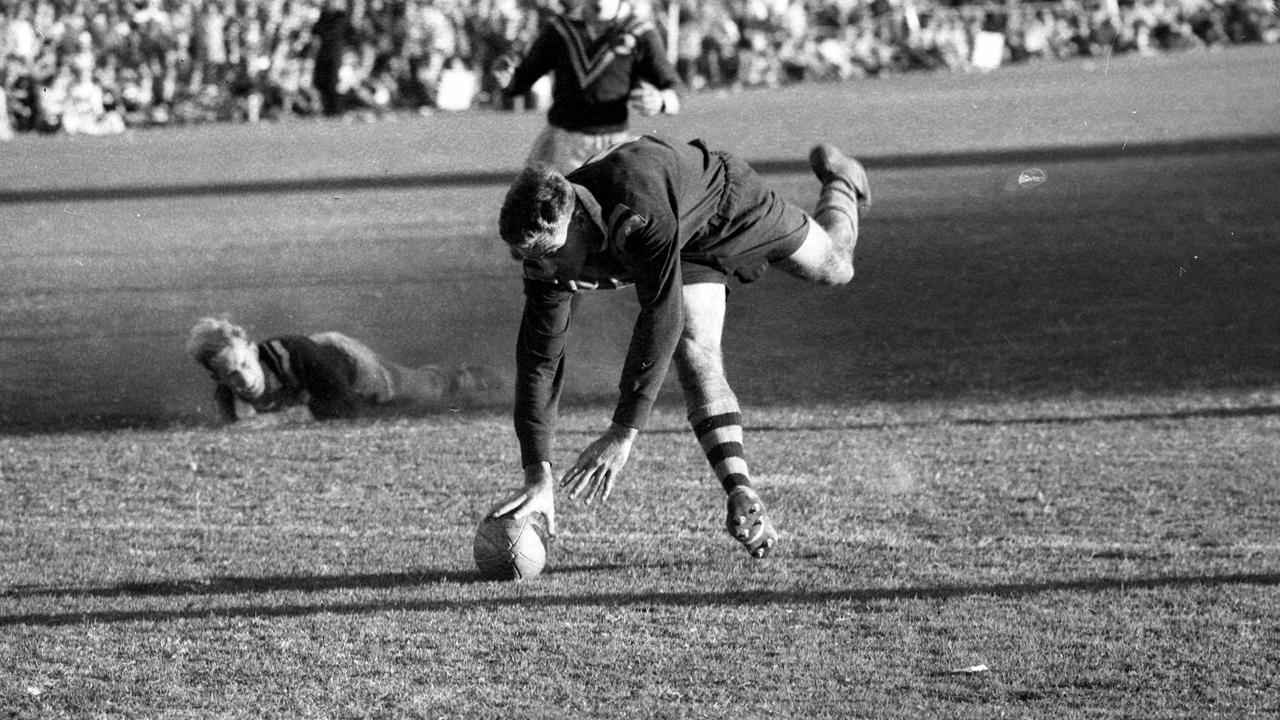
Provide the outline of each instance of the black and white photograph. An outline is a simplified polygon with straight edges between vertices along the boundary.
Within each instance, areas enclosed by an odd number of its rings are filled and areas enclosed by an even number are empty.
[[[1275,0],[0,0],[0,718],[667,719],[1259,718],[1280,716],[1280,13]]]

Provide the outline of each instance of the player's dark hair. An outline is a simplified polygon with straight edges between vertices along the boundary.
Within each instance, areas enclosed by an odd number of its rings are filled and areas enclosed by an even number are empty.
[[[574,209],[576,200],[572,185],[563,175],[553,169],[533,167],[524,169],[507,193],[500,212],[499,232],[504,241],[523,257],[536,258],[556,249],[555,232],[567,219]]]

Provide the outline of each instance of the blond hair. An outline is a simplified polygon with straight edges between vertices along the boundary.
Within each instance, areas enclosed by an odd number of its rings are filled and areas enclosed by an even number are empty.
[[[212,359],[225,348],[231,346],[237,339],[248,343],[248,334],[244,329],[225,318],[206,317],[200,319],[192,329],[186,344],[186,352],[197,362],[207,368]]]

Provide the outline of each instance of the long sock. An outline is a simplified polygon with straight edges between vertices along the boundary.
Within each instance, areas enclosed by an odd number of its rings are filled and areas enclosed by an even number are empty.
[[[825,230],[837,240],[841,248],[851,255],[856,244],[859,225],[857,196],[851,185],[843,180],[836,180],[822,185],[814,212],[814,217]]]
[[[735,397],[716,400],[691,412],[688,419],[709,462],[726,493],[740,486],[750,487],[749,470],[744,455],[742,442],[743,438],[739,407]]]

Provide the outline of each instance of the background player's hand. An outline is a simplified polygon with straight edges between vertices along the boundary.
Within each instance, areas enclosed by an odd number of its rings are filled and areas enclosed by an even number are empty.
[[[535,513],[541,513],[546,519],[546,530],[549,537],[554,537],[556,533],[554,497],[554,480],[549,463],[544,462],[531,465],[525,469],[525,483],[523,488],[516,492],[494,507],[489,513],[489,517],[497,517],[510,514],[517,520]]]
[[[569,499],[575,499],[583,495],[584,502],[589,505],[598,497],[602,503],[608,499],[614,482],[627,460],[638,430],[613,423],[605,433],[582,451],[574,465],[566,472],[561,481],[561,486],[569,489]]]
[[[629,104],[632,109],[643,116],[647,117],[659,114],[663,109],[663,95],[656,87],[649,83],[641,81],[631,89],[629,97]]]
[[[510,84],[513,77],[516,64],[516,59],[510,55],[505,55],[496,59],[491,68],[491,72],[494,79],[498,84],[500,88],[505,90]]]

